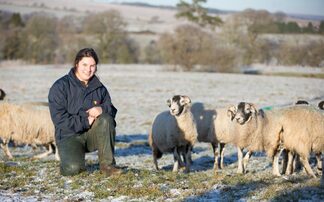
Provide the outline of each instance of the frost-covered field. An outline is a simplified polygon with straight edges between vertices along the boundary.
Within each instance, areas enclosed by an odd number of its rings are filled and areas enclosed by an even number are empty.
[[[111,178],[105,178],[98,173],[98,169],[96,153],[91,153],[86,156],[89,164],[87,173],[82,175],[83,181],[76,177],[61,177],[58,173],[58,164],[54,162],[53,156],[41,161],[29,161],[27,157],[38,151],[34,151],[29,147],[10,148],[17,159],[12,162],[6,161],[1,150],[0,155],[1,170],[7,174],[0,179],[0,201],[23,200],[31,201],[40,200],[87,200],[102,199],[122,201],[137,200],[187,200],[191,201],[239,200],[252,200],[290,199],[291,195],[298,197],[292,199],[319,200],[324,199],[324,191],[319,188],[318,180],[311,179],[302,172],[287,178],[277,178],[272,176],[270,162],[262,152],[253,156],[248,167],[249,172],[244,176],[235,174],[237,161],[235,149],[231,146],[227,146],[225,157],[226,168],[214,176],[212,170],[213,163],[211,147],[204,143],[199,143],[194,147],[192,173],[188,175],[170,173],[173,159],[171,155],[164,156],[159,162],[164,171],[154,172],[153,167],[151,153],[147,143],[147,136],[150,124],[157,113],[167,109],[166,100],[176,94],[184,94],[189,96],[193,102],[203,102],[209,107],[224,107],[242,101],[254,102],[258,107],[289,105],[299,99],[307,100],[314,104],[320,100],[324,100],[324,79],[264,76],[236,74],[203,73],[195,72],[165,72],[161,66],[137,65],[99,65],[98,75],[103,83],[108,87],[114,105],[118,108],[117,121],[117,133],[116,160],[118,165],[127,167],[127,173],[118,180],[118,185],[125,179],[131,182],[119,185],[130,191],[125,193],[120,190],[112,191],[107,184]],[[0,87],[6,91],[8,100],[17,103],[47,101],[48,90],[54,81],[69,71],[69,66],[18,66],[0,67]],[[24,176],[24,172],[31,173],[31,177],[21,178],[25,182],[20,186],[18,182],[14,185],[10,180]],[[96,187],[96,178],[100,179],[100,187]],[[151,189],[144,189],[149,191],[145,192],[141,189],[146,186]],[[140,177],[145,179],[136,179]]]

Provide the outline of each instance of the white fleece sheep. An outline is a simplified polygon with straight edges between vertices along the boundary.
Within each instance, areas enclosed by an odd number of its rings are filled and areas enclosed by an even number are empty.
[[[308,161],[308,158],[311,152],[318,153],[324,151],[324,113],[318,109],[314,107],[310,106],[292,106],[282,111],[282,115],[281,122],[283,126],[283,132],[280,138],[282,145],[290,151],[297,153],[300,157],[300,159],[305,168],[306,172],[311,176],[316,177],[311,168]]]
[[[6,154],[8,158],[13,158],[8,148],[8,144],[10,140],[14,141],[17,144],[43,145],[48,147],[49,151],[39,155],[34,156],[34,158],[41,158],[46,156],[52,152],[51,144],[55,146],[55,142],[54,127],[51,120],[48,108],[36,108],[35,106],[25,105],[19,105],[8,103],[0,103],[0,116],[1,120],[0,129],[1,133],[0,133],[3,143],[1,146]],[[58,159],[58,155],[56,151],[56,159]]]
[[[318,153],[324,151],[324,113],[315,107],[307,106],[293,106],[269,111],[265,113],[256,112],[254,107],[250,116],[245,115],[250,113],[241,110],[235,113],[235,117],[238,123],[242,123],[242,127],[233,127],[241,140],[237,139],[237,144],[239,148],[246,148],[250,151],[266,151],[268,156],[272,158],[273,162],[273,173],[276,175],[280,175],[278,165],[278,161],[280,153],[279,151],[283,148],[298,154],[304,166],[307,173],[314,177],[316,177],[309,165],[308,158],[310,152]],[[242,160],[239,153],[239,167]],[[244,109],[247,106],[245,102],[245,107],[242,104],[241,109]],[[244,161],[242,166],[244,171],[245,166]],[[243,158],[248,160],[249,156]],[[247,117],[250,121],[246,120]]]
[[[301,163],[299,159],[299,156],[293,152],[286,149],[284,149],[283,168],[283,173],[287,175],[291,175],[296,168],[301,166]],[[322,163],[321,156],[321,152],[317,152],[319,153],[316,153],[317,167],[318,170],[322,170]],[[303,100],[299,100],[295,102],[295,105],[301,105],[308,106],[310,105],[308,101]],[[320,101],[317,105],[319,109],[323,110],[323,107],[324,101]]]
[[[194,144],[197,138],[197,130],[195,121],[193,116],[190,110],[191,106],[191,101],[189,97],[181,95],[177,95],[166,101],[169,107],[169,111],[162,112],[157,115],[154,120],[152,126],[148,139],[150,145],[152,149],[154,163],[157,170],[159,170],[157,160],[162,157],[163,153],[169,152],[173,152],[174,156],[174,163],[173,170],[174,172],[178,171],[179,165],[182,166],[181,156],[179,155],[184,155],[185,167],[186,165],[185,172],[190,172],[191,155],[191,151]]]
[[[191,110],[193,114],[196,121],[198,134],[197,138],[199,142],[204,142],[211,143],[213,149],[214,155],[214,169],[215,173],[219,168],[224,168],[224,148],[225,144],[233,142],[233,135],[229,133],[229,128],[232,123],[229,112],[231,112],[227,108],[213,109],[206,109],[203,103],[194,103]],[[219,152],[217,151],[218,143],[220,144]],[[218,160],[220,155],[220,161]]]
[[[233,115],[234,122],[229,128],[231,133],[234,137],[232,143],[237,147],[238,151],[238,173],[244,173],[246,169],[247,163],[253,152],[258,151],[266,151],[267,155],[272,158],[273,166],[273,174],[280,176],[278,164],[278,159],[279,157],[277,151],[279,148],[280,135],[282,132],[282,127],[280,124],[278,117],[280,114],[280,110],[263,111],[262,109],[258,110],[256,108],[253,104],[249,103],[242,102],[235,106],[232,107],[228,110],[231,110]],[[243,150],[245,147],[248,151],[243,159]]]

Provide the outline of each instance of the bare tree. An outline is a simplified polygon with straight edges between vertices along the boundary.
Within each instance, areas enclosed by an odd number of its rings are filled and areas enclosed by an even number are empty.
[[[59,42],[58,35],[56,31],[56,20],[50,17],[41,15],[34,15],[27,21],[26,26],[22,33],[20,51],[22,58],[29,62],[36,63],[52,63],[55,57],[55,51],[58,46]]]
[[[103,62],[114,63],[132,63],[137,61],[137,46],[133,41],[129,39],[126,30],[125,32],[126,24],[121,15],[118,11],[114,10],[110,10],[100,13],[91,15],[86,18],[84,24],[84,29],[85,33],[92,34],[90,35],[95,36],[98,40],[96,44],[99,55]]]

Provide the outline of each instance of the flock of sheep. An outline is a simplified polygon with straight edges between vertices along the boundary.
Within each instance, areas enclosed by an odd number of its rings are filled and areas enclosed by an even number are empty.
[[[317,160],[317,168],[322,170],[324,162],[321,158],[321,153],[324,149],[324,101],[320,102],[318,106],[312,106],[303,101],[297,103],[293,106],[268,110],[262,109],[257,109],[255,105],[251,103],[241,102],[228,108],[212,109],[206,109],[203,103],[191,103],[189,96],[175,95],[166,102],[170,110],[159,113],[155,118],[148,136],[148,141],[152,150],[154,166],[158,169],[158,159],[162,157],[163,153],[173,152],[174,159],[173,172],[178,171],[180,167],[185,167],[184,172],[190,172],[191,152],[196,141],[211,143],[214,153],[214,171],[224,168],[224,147],[227,143],[237,147],[238,155],[238,173],[245,173],[248,161],[252,154],[257,151],[264,151],[272,161],[272,171],[274,175],[280,176],[279,163],[279,158],[283,150],[285,155],[282,173],[289,174],[293,172],[296,160],[300,160],[308,174],[316,178],[308,160],[310,153],[315,152]],[[42,158],[56,151],[56,159],[59,160],[57,150],[55,146],[54,127],[51,120],[48,107],[42,107],[29,104],[19,105],[6,102],[0,102],[0,146],[9,159],[13,157],[8,148],[9,141],[13,141],[16,145],[23,144],[34,146],[41,145],[49,148],[45,153],[34,156],[36,158]],[[4,91],[0,89],[0,96],[2,100],[5,96]],[[320,185],[324,185],[323,171]],[[243,149],[248,150],[243,156]]]
[[[318,107],[312,106],[305,102],[299,102],[292,106],[268,110],[262,109],[257,109],[255,105],[251,103],[241,102],[228,108],[214,109],[205,109],[203,103],[196,103],[192,104],[189,96],[177,95],[166,101],[170,110],[158,114],[154,120],[148,138],[149,144],[152,149],[153,159],[156,169],[159,169],[157,161],[165,152],[173,152],[174,160],[173,171],[178,171],[179,167],[185,166],[185,172],[190,172],[191,156],[191,151],[194,145],[195,141],[211,143],[214,153],[215,162],[214,165],[214,171],[223,167],[224,149],[225,144],[231,144],[237,147],[238,155],[238,173],[245,173],[248,161],[252,154],[257,151],[264,151],[272,161],[272,171],[274,175],[280,176],[279,165],[279,157],[282,151],[285,153],[283,173],[287,174],[291,174],[298,156],[308,175],[317,178],[309,164],[308,158],[311,152],[315,153],[317,157],[317,168],[322,169],[324,163],[321,159],[321,152],[324,151],[324,114],[323,101],[319,103]],[[321,185],[324,185],[323,170],[322,172]],[[243,156],[243,149],[248,150]],[[220,148],[218,153],[218,143]],[[220,156],[220,163],[218,160]]]

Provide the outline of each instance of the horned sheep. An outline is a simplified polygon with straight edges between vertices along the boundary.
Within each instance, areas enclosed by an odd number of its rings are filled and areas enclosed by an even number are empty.
[[[0,136],[2,140],[1,148],[3,149],[6,155],[9,159],[13,157],[9,150],[8,145],[10,140],[16,144],[43,145],[48,147],[48,151],[44,153],[34,156],[34,158],[40,158],[44,157],[53,152],[51,147],[56,145],[55,144],[54,127],[51,121],[48,109],[37,109],[28,105],[20,105],[9,103],[0,103],[0,117],[1,121],[0,128]],[[58,154],[56,148],[56,159],[58,159]]]
[[[191,151],[194,144],[197,138],[197,130],[195,121],[193,116],[190,110],[191,106],[191,99],[187,96],[180,95],[176,95],[167,101],[168,108],[169,106],[169,111],[165,111],[158,114],[155,118],[153,122],[151,130],[149,133],[148,142],[152,149],[153,159],[155,166],[157,170],[159,169],[158,165],[157,160],[162,157],[163,153],[169,152],[173,152],[174,160],[173,170],[174,172],[178,171],[179,167],[183,165],[180,154],[184,156],[185,166],[185,172],[190,172],[191,156]]]
[[[232,125],[229,128],[230,132],[228,132],[234,136],[232,143],[237,147],[238,151],[238,173],[244,173],[246,170],[247,163],[253,152],[258,151],[266,151],[267,155],[272,158],[273,168],[273,174],[279,176],[280,174],[278,165],[278,161],[279,157],[277,151],[279,148],[279,139],[282,132],[282,126],[281,126],[278,118],[280,114],[280,110],[278,108],[277,110],[265,111],[261,109],[257,110],[254,104],[250,103],[240,102],[237,106],[233,106],[229,109],[232,113],[233,117],[230,118],[234,120]],[[243,158],[243,150],[245,147],[248,151]]]
[[[246,142],[242,144],[240,139],[237,139],[239,148],[246,148],[250,151],[262,150],[266,151],[268,156],[272,158],[273,164],[273,173],[276,175],[280,175],[278,165],[278,161],[281,149],[284,148],[299,155],[301,161],[305,168],[307,173],[316,178],[309,164],[308,159],[310,152],[318,153],[324,151],[324,113],[315,107],[298,105],[264,112],[263,110],[256,111],[253,106],[252,108],[253,113],[247,117],[246,109],[247,103],[237,105],[239,110],[235,113],[235,118],[242,127],[234,127],[236,133],[240,135],[237,136]],[[248,154],[245,158],[248,160],[249,156]],[[240,154],[239,157],[239,167],[240,163]],[[243,164],[243,170],[245,167],[244,162]]]

